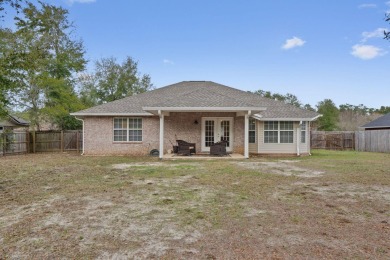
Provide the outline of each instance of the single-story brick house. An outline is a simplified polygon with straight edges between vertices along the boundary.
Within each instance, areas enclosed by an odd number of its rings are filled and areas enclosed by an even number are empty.
[[[222,140],[227,141],[227,151],[242,154],[248,159],[250,153],[257,154],[291,154],[298,155],[310,153],[310,140],[309,136],[310,122],[318,118],[319,114],[254,94],[209,81],[185,81],[83,110],[72,114],[83,121],[84,141],[84,155],[146,155],[153,149],[159,149],[161,158],[173,145],[179,139],[196,144],[196,153],[208,152],[212,143]]]
[[[390,129],[390,113],[388,113],[362,126],[361,128],[364,128],[364,130],[386,130]]]

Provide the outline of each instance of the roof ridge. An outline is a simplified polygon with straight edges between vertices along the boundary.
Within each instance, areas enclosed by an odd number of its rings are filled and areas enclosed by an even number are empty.
[[[191,90],[184,93],[178,95],[174,97],[164,100],[158,100],[160,101],[153,103],[155,104],[151,104],[151,106],[154,106],[158,104],[165,103],[169,102],[173,100],[177,100],[178,98],[182,96],[186,96],[190,94],[195,92],[199,92],[201,90],[198,88],[195,88],[191,89]],[[185,82],[184,80],[183,82]]]

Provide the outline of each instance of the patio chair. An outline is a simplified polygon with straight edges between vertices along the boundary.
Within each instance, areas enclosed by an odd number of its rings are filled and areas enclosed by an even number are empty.
[[[188,155],[195,154],[196,152],[196,148],[195,143],[189,143],[185,141],[181,140],[176,140],[178,148],[177,149],[177,154]]]
[[[210,146],[210,155],[219,155],[217,156],[227,155],[226,146],[227,146],[227,142],[225,141],[221,141],[216,143],[215,143]]]

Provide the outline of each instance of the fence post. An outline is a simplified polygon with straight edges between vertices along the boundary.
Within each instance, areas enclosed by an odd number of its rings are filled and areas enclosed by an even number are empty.
[[[32,133],[33,148],[33,153],[36,153],[36,134],[35,129]]]
[[[77,153],[80,153],[79,140],[79,132],[77,129],[76,136],[76,145]]]
[[[1,143],[1,147],[3,156],[6,156],[6,142],[5,144],[6,140],[5,135],[4,133],[1,133],[0,136],[2,142]]]
[[[26,154],[30,153],[30,141],[29,139],[30,135],[29,130],[26,130]]]
[[[61,146],[61,152],[64,152],[64,134],[63,130],[61,130],[61,134],[60,138],[61,138],[60,142]]]

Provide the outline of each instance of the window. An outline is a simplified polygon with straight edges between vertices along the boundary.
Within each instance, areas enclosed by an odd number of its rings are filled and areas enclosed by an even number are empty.
[[[249,143],[256,143],[256,123],[255,119],[250,119],[249,122]]]
[[[279,121],[280,127],[280,143],[293,143],[293,137],[294,133],[293,128],[293,122],[287,121],[281,121],[280,123]]]
[[[301,127],[301,143],[306,143],[306,122],[304,122],[306,121],[302,122]]]
[[[138,142],[142,141],[142,118],[114,118],[114,141],[117,142]]]
[[[127,141],[127,118],[115,118],[114,121],[114,141]]]
[[[276,121],[268,121],[264,122],[264,143],[278,143],[278,122]]]
[[[142,141],[142,119],[140,118],[129,118],[129,128],[128,141]]]
[[[289,121],[265,121],[264,124],[264,143],[293,143],[294,132],[293,127],[293,122]]]

